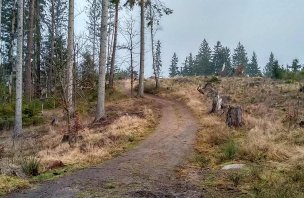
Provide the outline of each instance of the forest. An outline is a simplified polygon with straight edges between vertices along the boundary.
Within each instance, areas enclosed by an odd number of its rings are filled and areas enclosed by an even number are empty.
[[[181,18],[193,17],[194,11],[185,9],[185,1],[145,0],[0,0],[0,177],[0,197],[124,197],[128,198],[153,197],[159,198],[168,197],[184,198],[213,197],[304,197],[304,133],[304,68],[301,57],[289,57],[286,51],[280,54],[276,45],[270,50],[266,65],[260,61],[266,55],[261,53],[263,46],[256,50],[239,36],[235,49],[223,43],[233,39],[227,36],[226,40],[211,37],[212,28],[204,29],[199,39],[193,40],[195,32],[191,30],[180,38],[196,44],[200,48],[195,52],[178,42],[177,35],[172,35],[179,47],[173,46],[168,35],[164,39],[164,24],[180,27],[181,32],[187,29]],[[286,42],[292,43],[301,39],[289,36]],[[208,4],[193,1],[195,5],[203,7]],[[194,28],[204,25],[188,21]],[[239,4],[249,10],[255,10],[246,4]],[[178,54],[186,50],[193,51],[182,56]],[[282,64],[288,56],[291,60],[289,64]],[[178,24],[166,20],[176,18]],[[218,18],[205,18],[212,22]],[[217,42],[208,44],[209,39]],[[83,33],[76,30],[82,27]],[[84,16],[80,24],[78,19]]]

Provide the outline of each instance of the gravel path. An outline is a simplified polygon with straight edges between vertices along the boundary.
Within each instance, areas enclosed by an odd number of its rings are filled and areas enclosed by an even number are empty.
[[[186,184],[178,179],[176,175],[177,168],[185,162],[192,152],[197,126],[196,120],[189,110],[189,109],[179,103],[153,96],[145,96],[152,99],[161,105],[162,116],[159,124],[155,132],[142,142],[135,148],[114,159],[108,161],[99,166],[81,170],[70,175],[54,181],[46,182],[32,189],[9,195],[6,197],[39,198],[56,198],[79,197],[152,197],[202,197],[202,195],[191,186]]]

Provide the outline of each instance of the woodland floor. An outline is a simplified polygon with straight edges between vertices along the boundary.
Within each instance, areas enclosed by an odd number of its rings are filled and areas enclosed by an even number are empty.
[[[192,154],[197,130],[197,123],[195,118],[188,108],[180,103],[154,96],[147,95],[147,98],[152,99],[161,106],[161,119],[154,133],[132,150],[125,153],[118,157],[106,162],[101,165],[79,171],[55,181],[51,181],[47,182],[28,190],[8,195],[7,197],[20,197],[24,198],[31,197],[40,198],[59,197],[203,197],[202,191],[184,181],[178,175],[178,168],[183,165]]]

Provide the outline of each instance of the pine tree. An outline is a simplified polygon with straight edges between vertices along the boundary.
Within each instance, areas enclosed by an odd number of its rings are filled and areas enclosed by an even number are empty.
[[[247,54],[245,48],[239,41],[237,48],[234,51],[234,53],[232,59],[233,57],[233,67],[235,68],[241,65],[243,65],[246,69],[248,62]]]
[[[178,58],[176,54],[177,53],[174,53],[172,58],[171,63],[169,70],[170,71],[169,73],[170,77],[174,77],[178,75],[179,75],[178,66]]]
[[[269,61],[266,65],[264,71],[264,75],[267,77],[271,77],[273,72],[272,73],[273,69],[273,66],[275,61],[274,54],[271,52],[269,59]]]
[[[301,65],[299,64],[299,60],[298,59],[294,59],[292,63],[291,67],[290,67],[293,72],[297,72],[301,70]]]
[[[284,74],[284,68],[280,66],[278,60],[274,60],[272,67],[272,72],[271,77],[274,79],[282,79]]]
[[[88,17],[87,25],[88,29],[88,36],[90,44],[90,46],[92,50],[92,57],[94,61],[95,65],[97,62],[97,58],[99,43],[100,27],[101,7],[101,1],[99,0],[87,0],[89,5],[89,8],[87,13]]]
[[[211,60],[211,50],[207,41],[204,39],[201,45],[197,56],[196,57],[194,71],[195,75],[212,75]]]
[[[195,64],[192,53],[190,53],[188,59],[188,68],[189,66],[187,73],[188,76],[193,76],[194,74],[194,66]]]
[[[225,74],[230,76],[232,72],[231,60],[231,56],[230,49],[228,47],[224,47],[223,49],[222,47],[222,62],[223,60],[222,64],[224,65],[222,65],[221,72],[224,72]],[[225,65],[225,68],[222,67]],[[223,70],[224,68],[224,71],[222,71]]]
[[[187,56],[183,64],[183,67],[181,71],[181,75],[184,76],[189,76],[189,57]]]
[[[216,45],[215,44],[212,56],[212,68],[209,70],[213,73],[211,74],[217,74],[221,72],[224,62],[223,55],[223,46],[222,46],[220,41],[218,41]]]
[[[157,90],[159,87],[159,80],[162,66],[161,53],[161,43],[158,39],[156,46],[155,59],[155,71],[156,85]]]
[[[259,67],[258,65],[257,56],[255,52],[254,51],[251,59],[251,61],[248,65],[246,73],[251,77],[260,76],[261,76],[261,72]]]

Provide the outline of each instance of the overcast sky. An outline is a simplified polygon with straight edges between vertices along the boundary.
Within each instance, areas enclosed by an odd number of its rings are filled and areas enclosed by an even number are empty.
[[[173,14],[169,16],[164,16],[161,23],[161,30],[157,34],[157,39],[161,40],[163,47],[163,65],[164,75],[168,75],[168,69],[173,53],[176,52],[180,60],[180,64],[184,61],[185,57],[191,52],[195,55],[198,51],[200,44],[204,38],[209,42],[211,49],[215,45],[217,41],[221,41],[224,46],[228,46],[233,51],[239,41],[244,45],[250,59],[253,51],[257,53],[259,64],[262,68],[267,63],[271,50],[282,65],[290,64],[294,58],[299,58],[301,63],[304,62],[304,0],[186,0],[163,0],[167,6],[174,10]],[[76,32],[85,31],[85,13],[76,18]],[[76,10],[81,11],[84,6],[84,0],[76,0]],[[146,65],[148,74],[152,74],[150,67],[150,60],[148,60]],[[146,52],[149,58],[150,53]],[[148,43],[147,48],[150,48]]]

